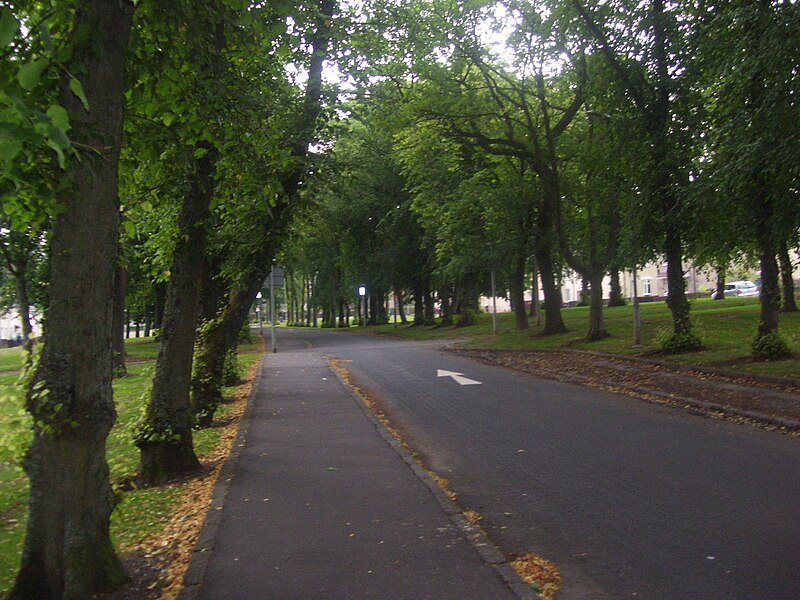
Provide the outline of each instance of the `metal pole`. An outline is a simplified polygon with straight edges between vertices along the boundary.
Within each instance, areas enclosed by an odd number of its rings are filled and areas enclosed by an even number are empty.
[[[494,267],[491,271],[491,287],[493,307],[492,316],[492,322],[493,334],[497,335],[497,319],[496,296],[496,289],[495,272]]]
[[[635,268],[632,273],[633,281],[633,296],[632,300],[634,320],[634,346],[641,346],[641,330],[640,313],[638,297],[637,278],[637,273]]]
[[[272,350],[273,354],[277,352],[276,337],[275,303],[274,274],[274,265],[270,272],[270,317],[272,325],[271,334]]]

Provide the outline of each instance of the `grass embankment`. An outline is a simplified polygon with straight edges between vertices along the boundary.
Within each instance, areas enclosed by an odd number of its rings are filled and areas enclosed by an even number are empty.
[[[377,333],[400,336],[411,339],[439,339],[466,338],[465,347],[482,348],[525,349],[564,348],[595,351],[632,356],[650,356],[658,353],[661,340],[672,332],[671,312],[663,301],[641,303],[641,346],[633,347],[633,311],[631,305],[604,309],[605,323],[611,337],[601,341],[588,342],[584,339],[588,328],[589,307],[566,308],[561,311],[569,332],[551,336],[542,336],[535,319],[531,319],[531,328],[526,331],[515,330],[514,314],[498,314],[498,335],[493,335],[491,314],[481,314],[476,324],[466,328],[396,326],[392,324],[367,328]],[[750,355],[750,346],[758,326],[760,309],[758,298],[728,298],[718,301],[707,298],[691,300],[691,314],[696,331],[703,341],[705,347],[702,351],[668,356],[660,355],[651,357],[683,364],[713,366],[747,372],[800,378],[800,362],[795,357],[800,350],[800,313],[780,313],[780,331],[795,354],[794,359],[764,362],[754,361]]]
[[[113,484],[130,480],[138,467],[138,450],[133,444],[133,428],[146,402],[154,372],[158,346],[153,337],[126,340],[128,376],[114,380],[114,398],[118,414],[117,421],[108,438],[107,453]],[[115,544],[121,554],[133,550],[143,541],[158,534],[178,509],[180,501],[189,483],[185,481],[162,486],[120,492],[122,500],[112,514],[111,532]],[[24,536],[28,483],[25,474],[17,464],[12,444],[4,443],[0,445],[0,597],[4,597],[12,585],[19,564]],[[28,435],[27,428],[20,420],[21,398],[14,388],[23,359],[19,348],[0,350],[0,439],[7,440]],[[220,440],[224,429],[212,427],[194,432],[195,449],[200,458],[213,452]],[[240,346],[240,362],[246,374],[263,353],[263,348],[254,337],[254,343]],[[218,419],[224,419],[231,406],[223,402],[218,411]],[[239,391],[237,386],[224,389],[226,398],[234,395]]]

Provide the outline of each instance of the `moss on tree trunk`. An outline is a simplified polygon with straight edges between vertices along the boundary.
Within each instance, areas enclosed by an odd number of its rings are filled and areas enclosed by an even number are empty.
[[[49,284],[50,303],[47,312],[41,358],[25,402],[35,421],[34,438],[25,465],[30,481],[28,521],[21,565],[10,599],[85,599],[100,591],[115,589],[127,579],[109,537],[109,517],[114,504],[105,452],[105,440],[116,418],[111,387],[111,311],[118,233],[117,170],[123,113],[123,75],[134,6],[125,1],[86,0],[77,6],[73,31],[87,32],[73,44],[70,62],[64,72],[79,76],[91,111],[85,111],[80,100],[70,91],[68,78],[62,80],[60,102],[70,113],[71,139],[92,150],[70,165],[66,185],[58,195],[66,210],[55,219],[51,244],[52,262]]]
[[[163,323],[153,385],[144,421],[137,432],[137,445],[140,450],[139,480],[144,484],[157,484],[173,477],[197,470],[200,465],[192,449],[192,432],[193,418],[189,397],[200,290],[202,286],[206,237],[205,223],[210,213],[210,203],[213,196],[213,173],[217,152],[207,147],[209,152],[197,161],[197,168],[186,193],[179,217],[179,241],[175,250],[167,292]],[[170,448],[176,454],[170,457]]]

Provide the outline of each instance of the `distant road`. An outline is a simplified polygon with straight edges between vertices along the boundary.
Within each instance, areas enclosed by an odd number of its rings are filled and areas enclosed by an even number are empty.
[[[483,514],[482,526],[505,554],[535,552],[557,564],[564,579],[561,598],[602,598],[787,600],[800,598],[800,439],[687,413],[588,388],[535,378],[436,351],[440,343],[415,343],[332,331],[282,330],[280,336],[299,336],[323,354],[345,360],[357,383],[381,398],[387,414],[431,467],[451,482],[462,506]]]

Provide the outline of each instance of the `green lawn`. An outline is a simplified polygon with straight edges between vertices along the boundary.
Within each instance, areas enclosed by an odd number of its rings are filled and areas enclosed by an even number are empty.
[[[470,347],[529,349],[564,347],[628,355],[650,355],[658,352],[660,339],[671,332],[671,316],[665,302],[640,303],[642,328],[640,347],[633,347],[633,312],[631,306],[606,308],[604,313],[607,328],[612,337],[605,340],[588,343],[584,338],[588,329],[588,307],[565,308],[561,311],[569,332],[552,336],[542,336],[534,319],[529,331],[516,331],[513,314],[498,314],[498,336],[492,335],[492,315],[482,314],[475,325],[465,328],[396,326],[392,323],[366,329],[378,333],[396,335],[412,339],[440,339],[465,338],[464,345]],[[757,363],[750,358],[750,344],[755,335],[759,318],[759,298],[727,298],[718,302],[707,298],[691,300],[693,322],[705,346],[703,351],[657,358],[681,363],[715,366],[756,373],[800,377],[800,362],[795,359]],[[794,352],[800,354],[800,313],[780,314],[780,330]]]
[[[21,350],[16,349],[0,349],[0,597],[4,597],[13,582],[19,562],[24,535],[27,495],[27,479],[18,463],[18,452],[9,441],[18,439],[17,448],[28,435],[27,426],[23,424],[24,414],[20,414],[22,402],[14,387],[22,361]],[[117,422],[110,433],[107,444],[108,460],[111,468],[112,482],[116,483],[134,474],[138,464],[138,451],[133,444],[133,426],[144,405],[151,384],[158,347],[153,338],[135,338],[125,341],[129,376],[114,380],[114,396],[118,414]],[[116,545],[123,550],[161,529],[176,507],[182,491],[180,485],[167,485],[125,492],[112,517],[111,531]],[[197,430],[194,437],[196,452],[200,455],[212,451],[222,434],[220,427]],[[258,344],[245,344],[240,347],[240,362],[247,369],[262,356]],[[217,413],[222,417],[230,408],[223,403]],[[226,388],[226,393],[231,393],[235,388]]]

